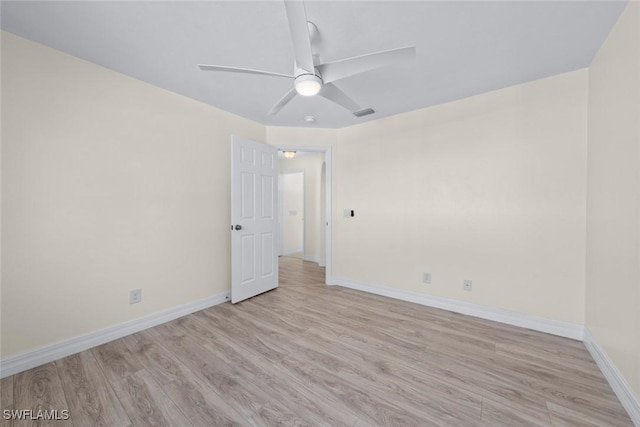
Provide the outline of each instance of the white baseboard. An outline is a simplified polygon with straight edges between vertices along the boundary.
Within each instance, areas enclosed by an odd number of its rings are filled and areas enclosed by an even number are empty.
[[[285,256],[298,253],[302,253],[303,252],[303,248],[299,247],[301,248],[296,248],[285,250],[283,250],[282,256]]]
[[[415,291],[399,289],[387,286],[370,284],[342,277],[333,277],[330,285],[336,285],[402,300],[423,305],[437,308],[516,326],[582,341],[584,327],[578,324],[535,316],[509,310],[465,302],[448,298],[430,295]]]
[[[309,256],[311,255],[304,254],[303,256],[303,260],[305,261],[318,263],[318,258],[314,256]]]
[[[152,327],[201,310],[229,301],[230,292],[225,292],[216,295],[174,307],[122,323],[60,341],[55,343],[4,358],[0,362],[0,379],[62,358]]]
[[[326,264],[324,260],[319,257],[315,256],[310,256],[305,254],[303,257],[304,262],[305,261],[317,263],[320,267],[322,267],[326,266]]]
[[[640,427],[640,398],[635,393],[603,349],[585,327],[584,336],[584,344],[610,385],[623,406],[627,411],[635,426]]]

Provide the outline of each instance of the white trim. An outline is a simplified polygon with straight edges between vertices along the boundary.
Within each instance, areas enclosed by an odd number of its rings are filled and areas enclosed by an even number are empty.
[[[284,253],[284,195],[284,177],[282,173],[278,173],[278,224],[279,228],[278,243],[278,255],[283,257]]]
[[[326,172],[325,195],[325,201],[326,221],[327,221],[325,237],[325,283],[331,286],[332,278],[332,184],[333,180],[332,175],[332,150],[331,146],[314,146],[292,145],[276,145],[278,149],[284,151],[294,151],[321,152],[325,153]]]
[[[314,256],[305,255],[301,258],[305,261],[314,262],[319,265],[320,265],[320,257]],[[321,265],[320,267],[322,267]]]
[[[589,332],[587,328],[584,329],[584,344],[600,369],[623,406],[626,410],[635,426],[640,427],[640,398],[635,393],[603,349]]]
[[[80,335],[38,348],[4,358],[0,362],[0,379],[62,358],[103,344],[198,311],[229,301],[230,293],[229,291],[167,309],[145,316],[88,333]]]
[[[367,283],[340,277],[334,277],[331,284],[389,297],[428,306],[455,312],[507,324],[526,328],[546,333],[578,340],[582,340],[584,327],[578,324],[535,316],[504,309],[470,303],[453,299],[425,294],[420,292]]]
[[[288,251],[283,251],[282,255],[285,256],[286,256],[299,253],[303,253],[303,248],[301,247],[297,248],[295,248],[287,250]]]
[[[325,153],[325,216],[326,222],[325,245],[325,256],[324,261],[325,267],[325,283],[330,284],[332,280],[332,227],[333,221],[332,212],[332,188],[333,182],[332,151],[332,147],[327,147]]]

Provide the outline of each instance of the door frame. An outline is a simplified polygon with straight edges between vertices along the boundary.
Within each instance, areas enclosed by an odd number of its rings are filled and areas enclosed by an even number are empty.
[[[317,152],[324,153],[326,167],[325,186],[325,217],[326,221],[325,232],[325,284],[331,285],[332,279],[332,191],[332,152],[330,146],[279,145],[275,144],[278,150],[285,151]]]
[[[302,222],[302,246],[301,250],[304,258],[305,253],[306,233],[306,176],[304,169],[293,169],[295,170],[279,171],[278,179],[279,189],[278,187],[279,197],[279,216],[280,214],[279,229],[280,236],[279,243],[279,251],[280,255],[286,255],[284,252],[284,223],[285,219],[284,196],[284,189],[283,187],[284,175],[293,174],[302,174],[302,183],[303,205],[301,214],[303,219]]]

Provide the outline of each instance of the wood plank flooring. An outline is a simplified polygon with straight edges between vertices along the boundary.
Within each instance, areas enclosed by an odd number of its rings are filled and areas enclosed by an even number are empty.
[[[308,426],[632,426],[631,421],[581,342],[342,288],[324,286],[324,269],[296,258],[280,258],[280,288],[236,305],[223,304],[2,380],[0,386],[2,409],[69,409],[70,420],[36,423],[0,421],[0,425],[149,426]]]

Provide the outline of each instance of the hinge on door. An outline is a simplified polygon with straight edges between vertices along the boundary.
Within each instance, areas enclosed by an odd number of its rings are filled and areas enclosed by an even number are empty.
[[[231,230],[235,229],[234,228],[233,224],[232,226],[231,224]]]

